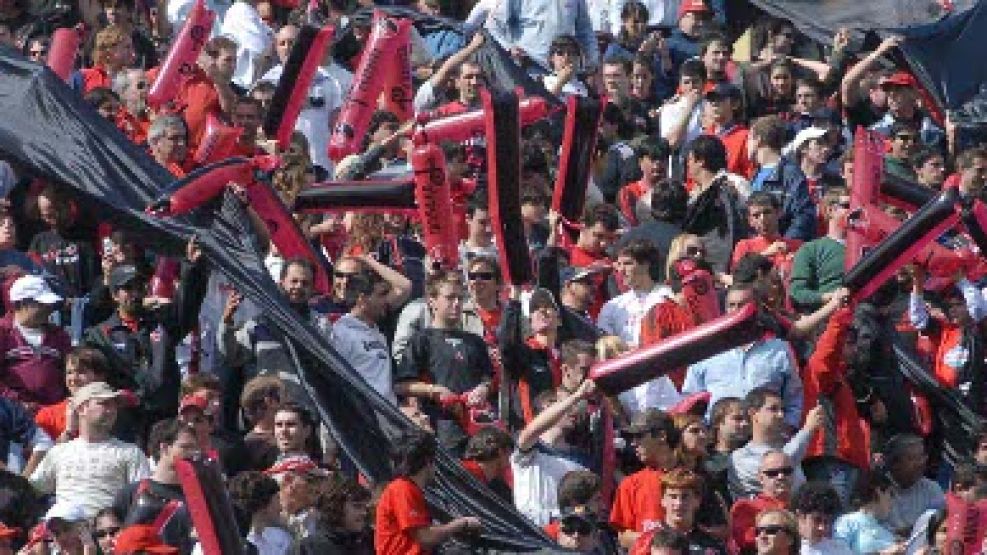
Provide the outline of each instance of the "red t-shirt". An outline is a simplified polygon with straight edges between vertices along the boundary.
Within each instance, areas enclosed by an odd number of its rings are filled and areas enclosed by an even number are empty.
[[[80,69],[83,81],[83,95],[87,94],[93,90],[100,87],[107,88],[112,88],[112,80],[102,66],[93,66],[95,67]]]
[[[592,253],[584,250],[577,245],[573,245],[569,250],[570,264],[572,267],[581,268],[589,266],[602,261],[610,262],[605,253]],[[592,278],[596,291],[593,302],[588,310],[589,316],[595,321],[607,299],[606,283],[608,274],[603,272],[595,274]]]
[[[794,255],[795,251],[803,244],[801,240],[779,237],[772,240],[760,235],[751,238],[739,240],[735,247],[731,262],[731,270],[734,270],[738,261],[745,255],[749,253],[753,253],[758,254],[769,247],[773,243],[777,241],[783,241],[787,247],[787,253],[778,253],[770,258],[777,268],[786,264],[786,258],[790,255]]]
[[[640,532],[646,532],[658,526],[664,517],[664,511],[661,505],[662,490],[660,480],[663,474],[662,470],[646,468],[627,477],[620,483],[617,489],[610,517],[610,524],[619,531],[629,530]]]
[[[417,485],[406,477],[400,477],[388,484],[381,495],[376,512],[375,545],[377,555],[416,555],[429,553],[414,541],[413,530],[431,525],[431,519],[423,493]]]
[[[718,137],[723,143],[727,152],[727,171],[748,179],[752,177],[754,168],[747,151],[748,128],[742,125],[735,124],[715,133],[712,129],[707,129],[706,133]]]

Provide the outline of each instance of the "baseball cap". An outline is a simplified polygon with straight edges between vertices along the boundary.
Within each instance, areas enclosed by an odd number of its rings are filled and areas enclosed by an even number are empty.
[[[567,283],[573,281],[579,281],[601,273],[609,272],[609,268],[602,266],[591,266],[581,267],[567,266],[560,269],[560,278],[563,283]]]
[[[263,472],[266,474],[277,477],[283,474],[288,473],[304,474],[315,476],[327,476],[328,472],[324,469],[318,466],[314,460],[307,456],[292,456],[279,459],[273,466]]]
[[[879,84],[880,88],[905,87],[917,87],[917,82],[913,75],[904,71],[897,71],[891,75],[880,79]]]
[[[136,279],[140,277],[136,267],[128,264],[115,267],[111,272],[109,278],[109,285],[112,290],[116,290],[121,288]]]
[[[26,275],[15,280],[9,291],[9,298],[11,302],[17,302],[25,300],[31,300],[43,304],[55,304],[60,302],[64,299],[54,292],[43,277],[35,275]]]
[[[191,394],[183,397],[180,402],[178,413],[180,414],[184,413],[187,409],[194,408],[198,409],[205,413],[209,413],[209,401],[204,396]]]
[[[529,312],[533,312],[540,308],[547,307],[551,307],[557,310],[558,306],[552,294],[547,289],[541,288],[535,288],[532,293],[528,304]]]
[[[681,19],[685,14],[690,13],[702,12],[709,13],[713,11],[711,9],[704,0],[682,0],[678,12],[678,19]]]
[[[742,92],[737,86],[730,83],[718,83],[704,94],[706,100],[716,100],[725,98],[742,99]]]
[[[130,555],[140,553],[145,553],[157,555],[170,555],[179,553],[178,548],[164,543],[162,539],[153,525],[142,524],[126,527],[116,536],[113,551],[114,555]]]
[[[87,516],[85,511],[80,505],[64,502],[56,502],[47,512],[44,518],[46,521],[56,519],[68,522],[77,522],[86,520]]]
[[[806,141],[822,138],[827,134],[828,130],[818,127],[808,127],[798,132],[794,139],[783,149],[783,155],[790,155],[796,153]]]
[[[651,408],[638,413],[633,416],[629,425],[624,428],[625,432],[631,434],[640,434],[664,428],[669,420],[669,416],[665,413],[658,409]]]
[[[112,388],[106,382],[92,382],[80,388],[72,397],[72,403],[75,408],[90,400],[95,399],[105,399],[116,398],[120,396],[121,392]]]

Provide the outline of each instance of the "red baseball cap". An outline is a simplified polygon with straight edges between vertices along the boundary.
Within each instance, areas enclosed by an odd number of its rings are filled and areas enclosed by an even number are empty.
[[[707,4],[705,0],[682,0],[678,12],[678,19],[680,19],[686,14],[700,12],[709,13],[713,11],[711,9]]]
[[[175,555],[179,553],[178,548],[164,543],[155,528],[150,525],[134,525],[123,529],[116,537],[113,551],[114,555],[130,555],[140,553],[145,553],[157,555]]]
[[[180,405],[178,413],[180,414],[184,413],[187,409],[194,408],[198,409],[205,413],[209,413],[209,402],[205,397],[192,394],[191,395],[187,395],[181,399]]]
[[[917,87],[917,82],[914,76],[907,72],[903,71],[898,71],[891,75],[883,78],[879,81],[879,85],[881,88],[902,87],[909,87],[913,88]]]

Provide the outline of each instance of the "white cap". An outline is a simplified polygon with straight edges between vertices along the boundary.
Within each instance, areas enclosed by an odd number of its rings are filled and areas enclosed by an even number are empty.
[[[68,522],[77,522],[85,520],[87,517],[86,513],[82,506],[76,504],[65,502],[57,502],[46,512],[45,521],[56,518]]]
[[[808,128],[801,130],[789,144],[783,149],[783,154],[787,156],[793,156],[806,141],[820,138],[825,136],[828,130],[817,127],[808,127]]]
[[[25,300],[33,300],[42,304],[55,304],[61,302],[63,299],[51,289],[45,279],[40,276],[34,275],[27,275],[21,277],[14,281],[9,292],[9,298],[11,302],[17,302]]]

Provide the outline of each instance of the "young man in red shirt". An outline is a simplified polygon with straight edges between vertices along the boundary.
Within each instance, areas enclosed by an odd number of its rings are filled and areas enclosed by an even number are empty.
[[[631,548],[641,535],[659,526],[664,516],[664,511],[661,504],[662,493],[661,480],[665,470],[674,464],[673,457],[674,449],[678,444],[680,436],[670,416],[654,408],[636,414],[624,434],[634,447],[636,455],[645,468],[623,479],[617,488],[610,517],[610,524],[617,531],[620,545],[625,548]]]
[[[374,544],[378,555],[417,555],[429,553],[443,542],[459,534],[480,531],[482,524],[477,517],[459,517],[446,524],[434,525],[426,503],[423,490],[434,480],[435,468],[436,444],[435,437],[418,430],[413,430],[405,433],[394,445],[392,455],[396,478],[384,488],[377,506]]]
[[[731,269],[735,269],[738,262],[745,254],[754,253],[764,256],[772,261],[776,268],[783,269],[789,267],[795,252],[802,244],[801,240],[783,237],[779,230],[779,215],[781,207],[777,197],[767,192],[754,192],[747,200],[747,212],[748,222],[755,234],[754,237],[740,240],[735,247],[732,256]]]
[[[752,168],[747,146],[748,134],[748,128],[735,119],[742,105],[742,92],[737,86],[727,83],[720,83],[705,93],[706,106],[710,113],[712,124],[704,131],[708,134],[716,136],[722,141],[727,151],[727,168],[729,172],[747,179],[752,175]]]

